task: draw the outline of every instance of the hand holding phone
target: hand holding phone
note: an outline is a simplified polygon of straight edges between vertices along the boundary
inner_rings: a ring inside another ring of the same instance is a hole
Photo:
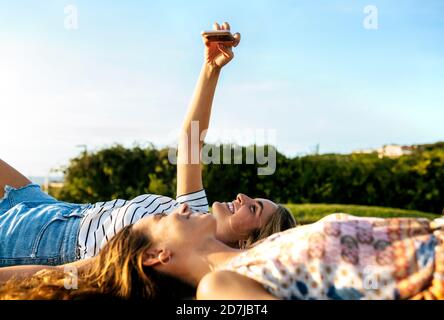
[[[240,33],[231,34],[229,23],[225,22],[221,26],[216,22],[213,27],[213,30],[209,31],[204,31],[201,33],[205,47],[205,61],[207,65],[214,66],[221,68],[231,61],[233,59],[234,55],[232,48],[237,46],[240,41]]]

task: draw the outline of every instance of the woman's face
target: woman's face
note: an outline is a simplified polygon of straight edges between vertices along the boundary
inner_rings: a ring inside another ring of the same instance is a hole
[[[216,235],[218,239],[226,243],[235,243],[241,240],[246,240],[254,230],[261,228],[268,222],[272,215],[277,210],[277,205],[271,201],[266,199],[258,198],[253,199],[243,194],[239,194],[233,202],[214,202],[212,206],[212,211],[217,221],[217,228]]]
[[[216,231],[216,219],[210,214],[200,214],[192,213],[187,204],[183,204],[168,215],[164,214],[159,214],[144,218],[135,223],[135,227],[140,229],[149,236],[153,243],[167,246],[172,249],[179,249],[185,246],[197,246],[209,236],[214,236]]]

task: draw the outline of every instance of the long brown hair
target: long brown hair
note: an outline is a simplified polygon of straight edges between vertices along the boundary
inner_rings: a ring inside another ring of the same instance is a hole
[[[73,276],[61,270],[45,269],[26,279],[11,279],[0,287],[0,299],[36,299],[40,300],[47,299],[111,299],[139,299],[190,298],[194,296],[195,290],[191,286],[171,277],[158,273],[152,268],[143,266],[142,261],[143,253],[151,246],[151,242],[147,235],[129,225],[120,230],[105,246],[93,260],[92,265],[77,276],[77,289],[65,289],[65,279]]]
[[[258,242],[266,238],[275,233],[284,231],[291,228],[296,227],[296,221],[292,213],[285,206],[278,204],[276,210],[272,214],[270,218],[266,224],[261,228],[254,230],[246,240],[238,242],[241,249],[246,249],[250,248]]]

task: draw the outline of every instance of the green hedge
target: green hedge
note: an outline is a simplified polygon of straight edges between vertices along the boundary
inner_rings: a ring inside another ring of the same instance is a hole
[[[256,161],[252,164],[246,164],[245,159],[247,148],[242,147],[243,157],[242,164],[209,164],[203,166],[203,176],[204,184],[210,202],[232,200],[240,192],[256,197],[265,197],[280,203],[333,203],[391,207],[437,213],[441,213],[444,206],[444,145],[439,144],[425,148],[419,148],[413,154],[395,159],[386,158],[380,159],[376,154],[358,155],[340,155],[336,154],[314,155],[290,158],[276,151],[276,169],[273,175],[258,175],[258,168],[265,167]],[[70,161],[67,167],[63,169],[65,173],[65,185],[58,195],[62,200],[74,202],[88,202],[101,201],[118,197],[128,199],[144,193],[156,193],[174,197],[176,185],[176,167],[168,161],[168,149],[157,149],[152,146],[127,148],[116,145],[111,147],[90,153],[83,153]],[[260,147],[252,146],[247,150],[265,150],[265,155],[277,149],[271,146]],[[223,163],[222,158],[223,153],[220,151],[220,163]]]

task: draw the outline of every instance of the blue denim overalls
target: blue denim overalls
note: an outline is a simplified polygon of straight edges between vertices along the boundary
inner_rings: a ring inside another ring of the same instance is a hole
[[[0,201],[0,267],[25,264],[42,265],[58,265],[72,262],[79,259],[77,245],[80,222],[86,208],[91,204],[75,204],[59,201],[43,192],[39,185],[32,183],[17,189],[10,186],[5,186],[5,195]]]

